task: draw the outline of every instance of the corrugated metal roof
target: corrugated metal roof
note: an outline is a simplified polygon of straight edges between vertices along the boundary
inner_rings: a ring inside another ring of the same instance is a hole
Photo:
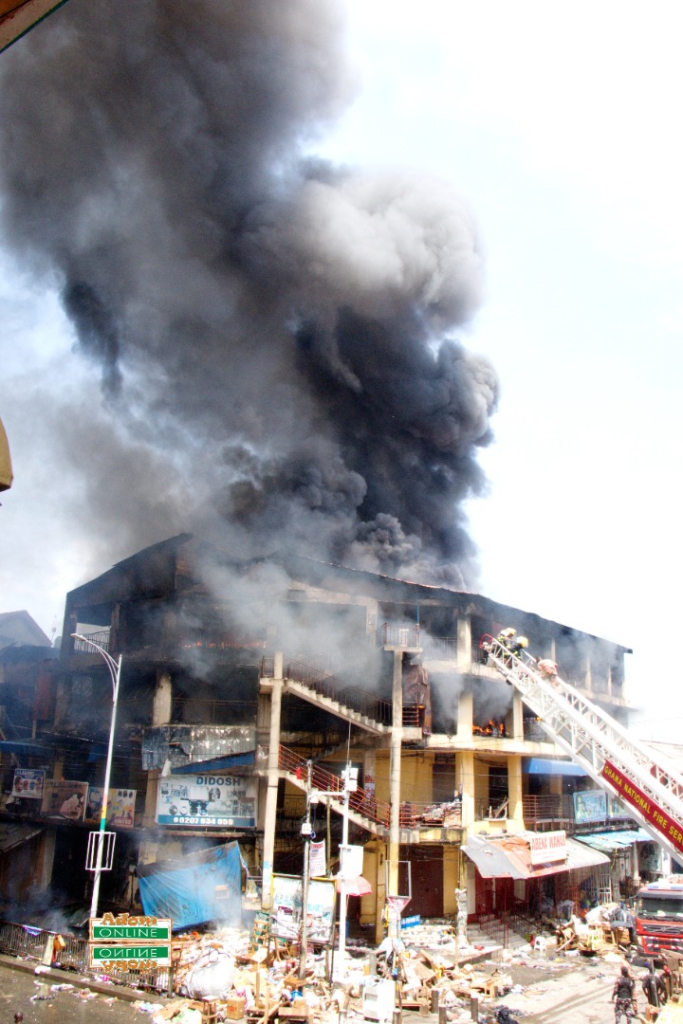
[[[632,845],[637,842],[653,842],[652,837],[642,828],[627,830],[579,835],[575,837],[579,842],[595,849],[610,852]]]
[[[610,863],[609,858],[603,853],[591,850],[569,838],[566,841],[567,856],[565,861],[539,866],[531,865],[528,839],[521,835],[512,835],[486,839],[479,835],[468,836],[464,851],[474,862],[480,874],[485,878],[504,877],[523,880]]]
[[[64,4],[67,0],[0,0],[0,50],[4,49],[19,38],[55,10]]]
[[[10,850],[26,842],[39,834],[43,831],[43,827],[31,824],[3,823],[0,826],[0,854],[6,853]]]

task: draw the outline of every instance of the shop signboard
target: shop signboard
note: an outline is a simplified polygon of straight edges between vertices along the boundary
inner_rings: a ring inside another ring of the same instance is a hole
[[[288,940],[296,940],[300,937],[302,906],[302,877],[273,874],[271,914],[271,934],[276,938]],[[308,900],[307,937],[311,943],[329,944],[332,938],[332,924],[336,893],[334,880],[313,879],[309,881]]]
[[[566,834],[564,830],[541,833],[529,834],[530,852],[530,861],[533,866],[550,863],[563,862],[567,857]]]
[[[254,828],[257,821],[257,780],[252,777],[206,774],[184,775],[162,777],[159,783],[156,812],[156,823],[167,825],[184,826]]]
[[[56,819],[72,821],[83,821],[87,802],[88,783],[79,781],[53,780],[44,781],[44,788],[41,809],[41,816]]]
[[[148,970],[158,967],[171,966],[172,919],[152,916],[136,916],[125,913],[115,916],[108,912],[101,918],[90,918],[89,959],[91,968],[106,969],[110,971],[123,971]]]
[[[154,967],[170,966],[171,960],[171,945],[155,944],[129,944],[106,944],[92,943],[90,947],[90,967],[105,967],[109,970],[116,969],[126,970],[147,969]]]
[[[110,789],[108,801],[106,823],[111,827],[126,829],[132,829],[134,825],[134,816],[136,796],[136,791],[128,789]],[[87,823],[99,824],[101,816],[103,788],[90,786],[88,793],[85,819]]]
[[[12,791],[11,795],[15,798],[30,799],[38,799],[42,801],[44,789],[45,775],[45,770],[15,769],[14,774]]]

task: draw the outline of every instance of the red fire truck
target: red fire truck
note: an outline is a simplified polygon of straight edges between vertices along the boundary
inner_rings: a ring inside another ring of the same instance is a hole
[[[683,954],[683,874],[676,874],[645,885],[637,893],[635,910],[637,939],[645,955],[657,956],[662,950],[670,949]]]

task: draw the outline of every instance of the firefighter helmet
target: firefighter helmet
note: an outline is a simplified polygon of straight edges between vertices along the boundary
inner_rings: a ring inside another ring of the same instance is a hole
[[[522,648],[526,648],[528,646],[529,642],[527,638],[523,636],[519,636],[521,637],[518,637],[517,642]]]

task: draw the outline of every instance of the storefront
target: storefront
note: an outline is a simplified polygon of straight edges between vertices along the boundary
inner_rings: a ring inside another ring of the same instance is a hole
[[[474,905],[470,904],[470,913],[474,916],[511,913],[516,910],[536,916],[546,914],[565,914],[578,911],[582,905],[597,898],[605,872],[609,870],[610,860],[605,853],[592,849],[567,837],[563,831],[541,833],[523,832],[518,834],[470,835],[463,849],[470,861],[474,894]]]

